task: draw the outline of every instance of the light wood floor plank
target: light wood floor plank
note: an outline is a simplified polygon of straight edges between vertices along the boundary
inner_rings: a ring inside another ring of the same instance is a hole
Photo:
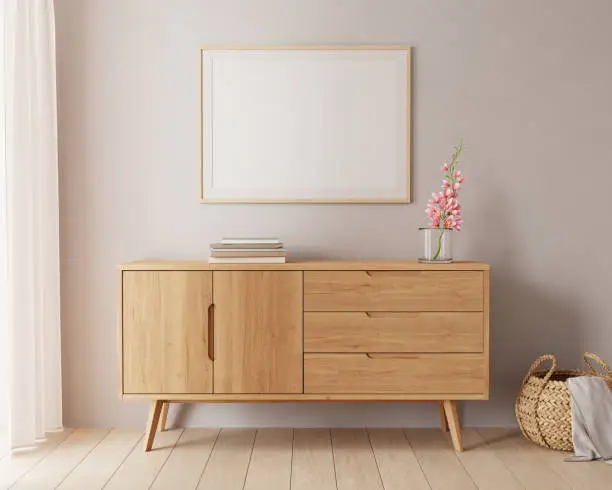
[[[187,429],[157,434],[155,448],[151,453],[144,453],[138,443],[142,438],[142,431],[113,430],[104,438],[104,431],[80,430],[49,434],[48,440],[31,450],[19,452],[0,460],[0,488],[36,489],[86,490],[104,488],[137,490],[146,488],[180,490],[198,488],[220,490],[320,490],[475,489],[512,490],[520,488],[543,490],[559,489],[592,490],[612,490],[612,466],[600,462],[584,463],[565,463],[563,453],[540,448],[528,442],[515,429],[467,429],[463,431],[465,449],[464,453],[454,453],[448,436],[436,429],[397,430],[393,429],[362,430],[290,429],[255,430],[245,429],[228,429],[218,432],[212,429]]]
[[[370,490],[383,489],[375,458],[365,429],[332,429],[332,446],[334,457],[338,490]]]
[[[405,432],[432,490],[462,490],[467,489],[472,490],[476,488],[471,478],[457,457],[453,448],[440,430],[420,429],[409,429]]]
[[[404,490],[408,481],[412,490],[428,490],[430,487],[417,459],[402,429],[367,429],[385,490]]]
[[[515,476],[487,445],[485,441],[475,429],[463,429],[463,435],[464,451],[456,454],[459,459],[474,481],[479,489],[484,490],[515,490],[523,488]]]
[[[608,465],[602,462],[574,463],[565,462],[564,458],[569,454],[567,453],[551,450],[535,445],[524,439],[516,430],[516,442],[521,451],[531,455],[549,467],[556,473],[573,489],[596,490],[609,490],[612,486],[612,465]],[[482,432],[487,433],[486,429]]]
[[[219,429],[199,428],[185,429],[176,445],[151,488],[157,490],[195,489],[206,466],[219,433]]]
[[[106,429],[78,429],[58,445],[56,449],[23,477],[12,487],[16,490],[34,489],[39,490],[56,488],[73,469],[90,453],[110,431]]]
[[[252,452],[256,431],[249,429],[222,429],[200,482],[198,486],[198,490],[243,490],[244,483]]]
[[[257,433],[245,484],[245,490],[289,490],[291,481],[293,429],[259,429]]]
[[[549,450],[532,445],[527,441],[523,442],[531,446],[531,450],[541,458],[570,485],[572,489],[581,490],[610,490],[612,487],[612,466],[601,461],[581,463],[571,462],[565,462],[564,459],[568,454],[556,451]]]
[[[292,470],[291,490],[337,490],[331,443],[331,435],[329,429],[294,429],[294,436]]]
[[[514,474],[523,486],[528,490],[535,489],[566,490],[570,488],[560,476],[544,462],[539,460],[532,452],[526,449],[521,440],[522,436],[517,430],[501,429],[491,429],[483,430],[479,429],[478,432],[487,444]]]
[[[130,430],[116,429],[111,431],[67,477],[58,488],[64,490],[100,489],[104,486],[143,437],[142,430]]]
[[[184,430],[180,429],[157,433],[155,439],[152,451],[147,453],[143,451],[142,447],[136,445],[134,448],[112,477],[105,488],[109,490],[133,490],[148,489],[155,479],[157,475],[168,458],[183,431]]]
[[[0,489],[5,489],[12,485],[50,454],[62,441],[69,437],[72,432],[71,430],[65,430],[61,432],[47,434],[47,440],[41,443],[32,449],[21,450],[5,457],[0,463]]]

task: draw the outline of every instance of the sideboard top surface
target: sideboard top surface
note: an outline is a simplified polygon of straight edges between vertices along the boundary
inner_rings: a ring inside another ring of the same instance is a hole
[[[468,261],[458,261],[448,264],[423,264],[416,261],[400,260],[331,260],[323,261],[319,260],[291,261],[279,264],[253,263],[226,264],[210,263],[206,261],[180,260],[143,260],[125,263],[117,266],[118,270],[234,270],[296,270],[301,271],[314,270],[329,270],[348,271],[352,270],[381,271],[387,270],[392,271],[404,270],[409,271],[485,271],[490,269],[489,265],[484,263]]]

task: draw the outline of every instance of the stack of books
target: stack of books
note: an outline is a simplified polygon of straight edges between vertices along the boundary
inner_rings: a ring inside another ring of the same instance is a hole
[[[211,244],[209,262],[212,263],[286,263],[286,252],[281,241],[275,238],[224,238],[218,243]]]

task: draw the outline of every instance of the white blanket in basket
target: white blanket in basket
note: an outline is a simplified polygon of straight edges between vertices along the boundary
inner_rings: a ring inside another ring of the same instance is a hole
[[[566,458],[566,461],[589,461],[601,459],[605,460],[608,464],[612,464],[612,393],[604,379],[592,376],[582,376],[568,379],[568,386],[571,397],[572,427],[572,435],[575,454]]]

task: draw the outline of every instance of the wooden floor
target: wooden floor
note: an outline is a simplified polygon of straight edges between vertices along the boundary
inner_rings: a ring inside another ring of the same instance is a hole
[[[600,462],[586,463],[564,463],[562,454],[537,447],[523,440],[518,431],[503,429],[467,429],[463,432],[466,451],[457,455],[452,449],[448,435],[433,429],[259,429],[176,429],[157,434],[153,452],[145,454],[142,449],[142,431],[80,429],[54,434],[36,449],[12,455],[0,454],[0,488],[31,489],[137,489],[292,490],[316,490],[495,489],[587,489],[612,489],[612,466]]]

